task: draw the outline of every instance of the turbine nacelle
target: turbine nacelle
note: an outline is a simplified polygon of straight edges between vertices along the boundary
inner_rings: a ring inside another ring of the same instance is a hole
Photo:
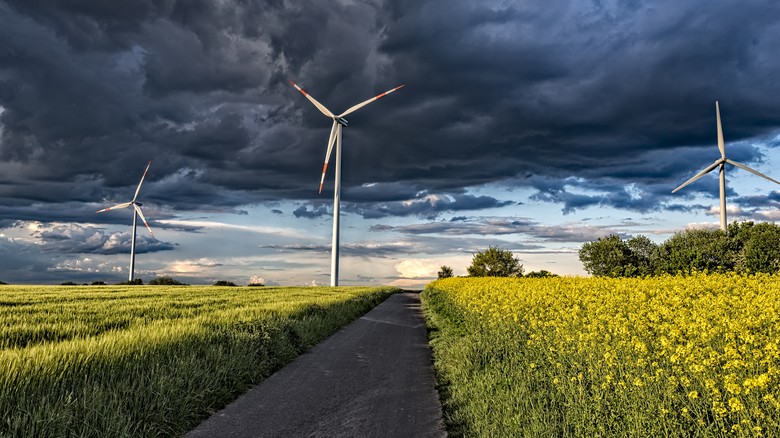
[[[348,122],[345,118],[341,117],[334,118],[334,120],[339,124],[345,127],[348,126]]]

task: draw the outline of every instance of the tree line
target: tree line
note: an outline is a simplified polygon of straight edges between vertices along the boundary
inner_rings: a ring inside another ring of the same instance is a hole
[[[773,223],[734,222],[728,226],[727,233],[721,230],[691,229],[678,232],[662,243],[658,245],[645,236],[641,235],[626,239],[614,234],[583,244],[579,252],[579,258],[587,272],[594,276],[621,277],[637,277],[670,274],[684,274],[695,272],[775,273],[780,271],[780,226]]]

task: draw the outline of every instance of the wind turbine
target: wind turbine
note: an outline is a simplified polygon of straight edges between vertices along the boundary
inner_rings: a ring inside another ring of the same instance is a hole
[[[129,281],[134,281],[135,250],[136,242],[136,235],[137,217],[140,216],[149,232],[154,238],[154,235],[145,218],[140,208],[142,204],[136,200],[140,191],[142,184],[152,162],[151,160],[147,166],[135,192],[134,196],[130,202],[120,204],[97,211],[99,213],[106,211],[126,208],[133,205],[133,221],[131,245],[131,258],[129,274]]]
[[[331,153],[335,141],[336,147],[335,180],[334,193],[333,229],[331,263],[331,286],[338,286],[339,244],[339,217],[341,166],[342,127],[346,127],[348,123],[344,117],[365,106],[405,86],[401,85],[356,105],[351,107],[339,115],[335,115],[323,105],[292,81],[288,81],[299,91],[318,109],[326,116],[333,120],[332,126],[327,146],[327,150],[318,193],[322,192],[326,171]]]
[[[717,100],[716,103],[717,132],[718,140],[718,147],[722,157],[671,192],[674,193],[686,186],[699,179],[716,168],[719,167],[720,193],[720,226],[722,231],[727,232],[726,206],[725,191],[725,164],[727,163],[757,175],[777,184],[780,184],[779,182],[755,170],[733,160],[726,158],[719,107]]]

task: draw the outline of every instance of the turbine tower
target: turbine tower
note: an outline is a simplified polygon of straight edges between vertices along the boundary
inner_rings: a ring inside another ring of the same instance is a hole
[[[134,209],[133,212],[133,220],[131,244],[131,257],[129,275],[129,281],[133,282],[134,278],[135,254],[136,238],[137,218],[139,215],[152,236],[155,237],[145,218],[140,208],[141,204],[137,199],[142,184],[152,162],[151,160],[148,164],[138,185],[133,198],[130,202],[120,204],[97,211],[97,213],[112,210],[126,208],[132,205]]]
[[[339,231],[341,162],[342,127],[346,127],[348,123],[344,117],[365,106],[405,86],[401,85],[356,105],[351,107],[339,115],[334,114],[295,83],[291,81],[289,82],[299,91],[318,109],[326,116],[333,120],[332,126],[327,146],[327,150],[319,188],[319,193],[321,193],[330,156],[335,142],[336,152],[333,221],[332,250],[331,257],[331,286],[338,286],[339,258]]]
[[[777,184],[780,184],[779,182],[757,171],[742,164],[726,158],[723,134],[718,102],[716,101],[717,136],[718,142],[718,148],[722,157],[671,192],[674,193],[686,186],[699,179],[716,168],[719,167],[720,195],[720,226],[722,231],[727,232],[726,203],[725,193],[726,189],[725,182],[725,164],[727,163],[757,175]]]

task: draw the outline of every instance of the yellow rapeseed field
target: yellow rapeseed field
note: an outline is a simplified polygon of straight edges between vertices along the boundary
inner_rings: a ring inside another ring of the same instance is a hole
[[[619,436],[780,436],[780,276],[699,275],[684,277],[665,277],[641,279],[579,278],[525,279],[487,278],[452,278],[431,283],[423,296],[430,324],[439,329],[432,340],[440,380],[449,385],[450,396],[444,400],[449,424],[469,435],[487,436],[515,431],[517,435],[547,434],[581,436],[606,435]]]

